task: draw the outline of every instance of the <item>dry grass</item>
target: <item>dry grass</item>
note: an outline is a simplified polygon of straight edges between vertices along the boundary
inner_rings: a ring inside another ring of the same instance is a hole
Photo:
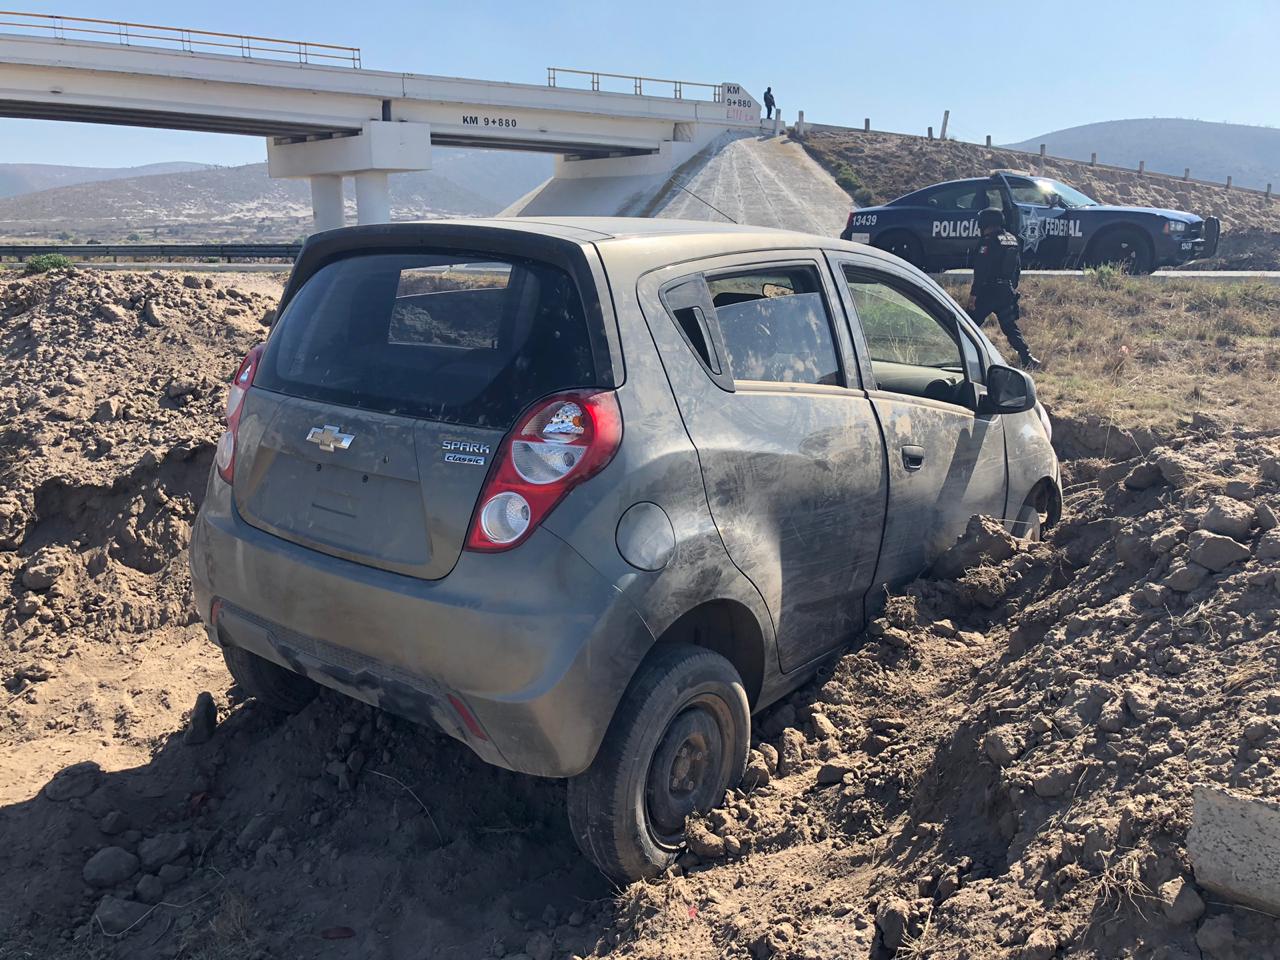
[[[1021,285],[1023,328],[1034,352],[1046,365],[1035,377],[1041,397],[1052,410],[1072,414],[1095,413],[1122,428],[1171,426],[1194,411],[1210,411],[1221,420],[1266,430],[1280,428],[1280,328],[1280,285],[1135,278],[1105,268],[1087,273],[1086,278],[1025,276]],[[984,328],[998,347],[1009,352],[993,317]],[[959,300],[966,291],[962,281],[944,277],[944,283]]]
[[[1114,918],[1123,910],[1127,910],[1146,920],[1145,908],[1149,910],[1155,898],[1141,878],[1141,857],[1137,850],[1132,850],[1106,864],[1100,875],[1086,885],[1086,890],[1094,897],[1093,916],[1096,921],[1105,923]]]
[[[243,895],[235,891],[227,890],[222,893],[211,915],[201,916],[179,939],[179,953],[194,960],[238,960],[253,956],[258,952],[255,948],[257,937],[252,915],[252,905]]]

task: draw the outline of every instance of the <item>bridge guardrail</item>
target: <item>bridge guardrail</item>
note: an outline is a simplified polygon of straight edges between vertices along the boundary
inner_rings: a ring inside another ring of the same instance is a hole
[[[47,254],[60,254],[75,260],[100,259],[171,259],[175,258],[235,260],[295,260],[301,249],[301,244],[128,244],[20,244],[0,245],[0,260],[8,258],[24,261],[30,257]]]
[[[645,95],[644,83],[659,84],[672,88],[671,99],[683,100],[685,87],[706,89],[711,91],[711,102],[719,103],[724,100],[723,84],[718,84],[637,76],[559,67],[548,67],[548,87],[559,87],[558,80],[560,75],[588,77],[591,91],[599,93],[602,89],[601,82],[602,78],[628,81],[632,83],[632,92],[639,97]]]
[[[247,59],[294,60],[301,64],[342,64],[357,68],[361,66],[360,48],[307,41],[298,41],[244,34],[231,34],[195,29],[171,27],[123,21],[0,10],[0,26],[52,35],[57,39],[66,39],[69,33],[75,39],[114,40],[122,45],[160,46],[192,53],[206,52],[238,55]]]

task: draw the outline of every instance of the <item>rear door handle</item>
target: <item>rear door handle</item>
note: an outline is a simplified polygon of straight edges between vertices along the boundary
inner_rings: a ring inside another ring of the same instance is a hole
[[[922,446],[914,445],[903,445],[901,449],[904,468],[910,471],[916,471],[923,467],[925,459],[925,451]]]

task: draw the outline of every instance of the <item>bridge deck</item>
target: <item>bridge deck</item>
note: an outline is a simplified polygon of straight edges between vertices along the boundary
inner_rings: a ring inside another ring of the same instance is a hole
[[[0,33],[0,115],[220,132],[280,138],[348,135],[358,132],[365,121],[379,118],[430,123],[433,144],[484,146],[603,156],[652,152],[675,135],[675,125],[706,122],[728,127],[757,127],[759,118],[736,119],[734,104],[724,102],[722,86],[710,84],[711,100],[375,71],[349,66],[302,63],[115,43]]]

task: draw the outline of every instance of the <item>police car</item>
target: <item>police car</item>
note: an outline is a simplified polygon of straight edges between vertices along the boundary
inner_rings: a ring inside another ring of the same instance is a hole
[[[1055,180],[999,170],[988,177],[945,182],[929,186],[879,206],[853,210],[841,238],[875,245],[931,272],[966,266],[977,235],[977,214],[987,206],[1003,210],[1007,228],[1022,239],[1023,267],[1054,269],[1120,263],[1131,273],[1148,273],[1160,267],[1213,256],[1217,249],[1220,221],[1181,211],[1100,204],[1071,186]]]

